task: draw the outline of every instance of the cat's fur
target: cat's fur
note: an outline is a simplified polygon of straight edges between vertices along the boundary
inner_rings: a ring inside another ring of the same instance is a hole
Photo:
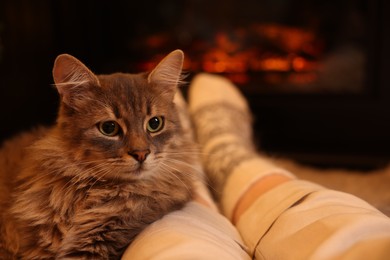
[[[178,50],[169,54],[151,73],[95,75],[82,63],[70,55],[61,55],[56,59],[53,71],[54,81],[61,98],[60,107],[56,124],[48,129],[42,128],[7,142],[0,151],[0,209],[1,215],[0,254],[9,258],[38,259],[69,258],[110,259],[119,257],[127,246],[141,230],[170,211],[180,208],[193,197],[193,183],[199,173],[192,165],[196,160],[192,142],[183,131],[173,99],[180,81],[184,53]],[[99,122],[116,121],[121,129],[118,134],[112,137],[102,134],[99,130]],[[147,130],[147,120],[160,115],[164,120],[163,128],[154,133]]]

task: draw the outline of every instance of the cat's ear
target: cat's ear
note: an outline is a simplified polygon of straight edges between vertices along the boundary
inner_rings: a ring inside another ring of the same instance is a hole
[[[58,91],[62,98],[63,102],[68,103],[75,93],[79,93],[81,87],[92,84],[99,85],[98,78],[80,61],[74,57],[68,54],[60,54],[56,59],[54,63],[53,71],[52,71],[55,84]]]
[[[180,50],[175,50],[166,56],[155,68],[148,76],[148,83],[155,83],[160,89],[163,93],[169,94],[173,100],[173,97],[176,92],[178,86],[182,80],[182,70],[184,58],[184,53]]]

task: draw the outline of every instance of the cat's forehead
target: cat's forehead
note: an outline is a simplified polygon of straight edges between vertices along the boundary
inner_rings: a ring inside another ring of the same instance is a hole
[[[113,100],[126,103],[129,102],[139,102],[143,101],[153,94],[153,89],[149,85],[146,78],[143,74],[136,74],[114,73],[116,74],[104,75],[99,76],[99,83],[100,85],[97,90],[102,92],[104,97]]]
[[[131,90],[136,90],[145,89],[145,85],[147,84],[147,80],[145,74],[138,74],[118,73],[113,73],[115,74],[104,75],[100,75],[98,76],[99,82],[102,88],[107,90],[109,91],[118,90],[122,90],[126,91]]]
[[[159,109],[164,102],[156,102],[156,92],[155,94],[153,88],[147,81],[147,74],[132,74],[116,73],[109,75],[103,75],[99,76],[100,87],[103,95],[104,101],[109,105],[116,117],[121,117],[128,116],[128,113],[135,115],[139,113],[146,114],[151,114],[155,109]]]

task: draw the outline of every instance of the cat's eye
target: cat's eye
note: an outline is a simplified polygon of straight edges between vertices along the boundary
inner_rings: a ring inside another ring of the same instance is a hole
[[[147,124],[147,130],[152,133],[158,132],[159,131],[163,128],[164,124],[164,118],[161,116],[157,116],[150,119]]]
[[[120,130],[120,127],[118,123],[114,121],[106,121],[98,123],[98,127],[99,131],[104,135],[112,137],[118,135]]]

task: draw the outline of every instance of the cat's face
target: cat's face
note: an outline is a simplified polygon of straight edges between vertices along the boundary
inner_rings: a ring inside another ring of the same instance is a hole
[[[181,71],[182,53],[173,53],[160,63],[152,73],[128,74],[119,73],[108,75],[95,76],[78,61],[66,56],[64,61],[57,60],[53,73],[60,94],[62,99],[57,128],[69,150],[71,159],[82,168],[88,169],[89,174],[95,174],[97,178],[107,179],[114,178],[144,178],[165,167],[169,167],[170,155],[176,153],[181,144],[181,127],[178,115],[173,102],[173,98]],[[78,75],[70,75],[76,71]]]

